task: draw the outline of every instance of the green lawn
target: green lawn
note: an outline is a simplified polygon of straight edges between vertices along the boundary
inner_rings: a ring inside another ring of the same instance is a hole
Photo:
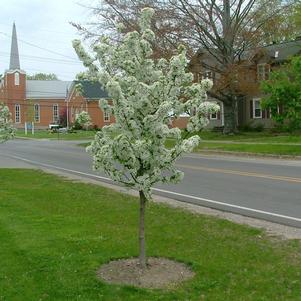
[[[25,135],[24,130],[17,130],[16,135],[16,137],[34,138],[37,139],[53,139],[72,140],[76,140],[93,139],[94,135],[95,135],[95,131],[90,130],[88,131],[80,130],[76,131],[73,133],[51,133],[50,131],[46,130],[36,130],[34,135],[32,135],[29,131],[27,135]]]
[[[296,145],[274,144],[241,144],[219,143],[201,142],[196,150],[197,151],[212,151],[210,150],[220,151],[243,152],[261,154],[284,155],[293,155],[291,156],[301,155],[301,145]]]
[[[301,143],[301,132],[296,132],[292,134],[288,133],[274,133],[269,131],[257,132],[241,132],[235,135],[224,135],[219,132],[207,131],[203,131],[199,133],[199,134],[202,139],[207,140],[214,140],[237,141],[248,142],[277,143]]]
[[[198,215],[152,203],[148,205],[146,218],[147,246],[149,255],[171,258],[189,264],[196,274],[193,279],[169,291],[139,289],[127,286],[111,285],[103,283],[96,279],[96,271],[100,265],[112,259],[124,257],[137,256],[137,238],[138,204],[137,199],[99,186],[71,182],[39,171],[26,170],[0,169],[0,300],[26,301],[41,300],[53,300],[57,301],[76,300],[92,301],[97,300],[116,301],[123,300],[152,301],[161,300],[198,301],[202,300],[217,301],[278,301],[301,301],[301,249],[300,242],[295,240],[289,241],[268,237],[260,230],[212,217]]]

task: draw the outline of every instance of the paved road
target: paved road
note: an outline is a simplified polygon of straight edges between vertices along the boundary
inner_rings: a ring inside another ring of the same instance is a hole
[[[301,161],[296,161],[269,159],[257,159],[216,157],[192,154],[186,156],[178,161],[178,167],[185,172],[185,177],[182,183],[177,185],[157,186],[154,193],[166,196],[183,201],[220,209],[294,226],[301,227]],[[60,169],[70,173],[76,173],[86,177],[96,178],[97,174],[91,169],[91,158],[83,148],[76,146],[76,142],[66,141],[24,140],[14,140],[0,145],[0,154],[2,161],[6,158],[14,158],[32,164],[55,169]],[[104,175],[98,175],[100,180],[109,182]]]

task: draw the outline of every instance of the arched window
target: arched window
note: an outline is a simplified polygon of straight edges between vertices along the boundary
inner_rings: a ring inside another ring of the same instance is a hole
[[[58,123],[59,121],[59,109],[58,104],[54,104],[53,107],[53,121],[54,123]]]
[[[40,121],[40,105],[38,104],[34,104],[34,121],[37,123],[41,122]]]
[[[15,86],[16,85],[17,87],[20,83],[20,76],[18,72],[17,71],[14,75]]]

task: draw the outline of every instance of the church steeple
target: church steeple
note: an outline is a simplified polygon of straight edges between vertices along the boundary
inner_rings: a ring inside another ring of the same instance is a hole
[[[20,64],[18,47],[17,36],[15,23],[13,23],[12,37],[11,44],[10,61],[9,70],[21,69],[20,68]]]

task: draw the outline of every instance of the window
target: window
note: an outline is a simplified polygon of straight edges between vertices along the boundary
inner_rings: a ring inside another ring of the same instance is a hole
[[[217,113],[213,113],[211,114],[210,115],[210,120],[217,120]]]
[[[14,75],[15,86],[16,85],[17,87],[20,83],[20,79],[19,74],[17,71]]]
[[[40,121],[40,105],[38,104],[34,104],[34,122],[35,122],[39,123]]]
[[[218,119],[218,112],[214,112],[216,113],[211,113],[210,116],[210,120],[216,120],[221,118],[219,117]],[[220,108],[220,104],[218,104],[219,106]],[[220,110],[219,111],[220,113]]]
[[[253,118],[262,118],[262,112],[261,108],[260,99],[253,99]]]
[[[106,110],[104,110],[103,114],[104,112],[104,122],[109,122],[110,120],[110,115],[108,111]]]
[[[200,78],[201,80],[205,79],[209,79],[213,80],[213,74],[212,72],[207,70],[208,71],[206,71],[202,73],[201,74]]]
[[[53,122],[58,123],[59,121],[59,115],[58,104],[54,104],[56,105],[53,105]]]
[[[15,123],[20,123],[21,121],[20,110],[20,106],[21,105],[17,104],[15,106]]]
[[[267,64],[258,64],[257,67],[257,78],[259,81],[268,79],[269,77],[270,70],[270,66]]]

